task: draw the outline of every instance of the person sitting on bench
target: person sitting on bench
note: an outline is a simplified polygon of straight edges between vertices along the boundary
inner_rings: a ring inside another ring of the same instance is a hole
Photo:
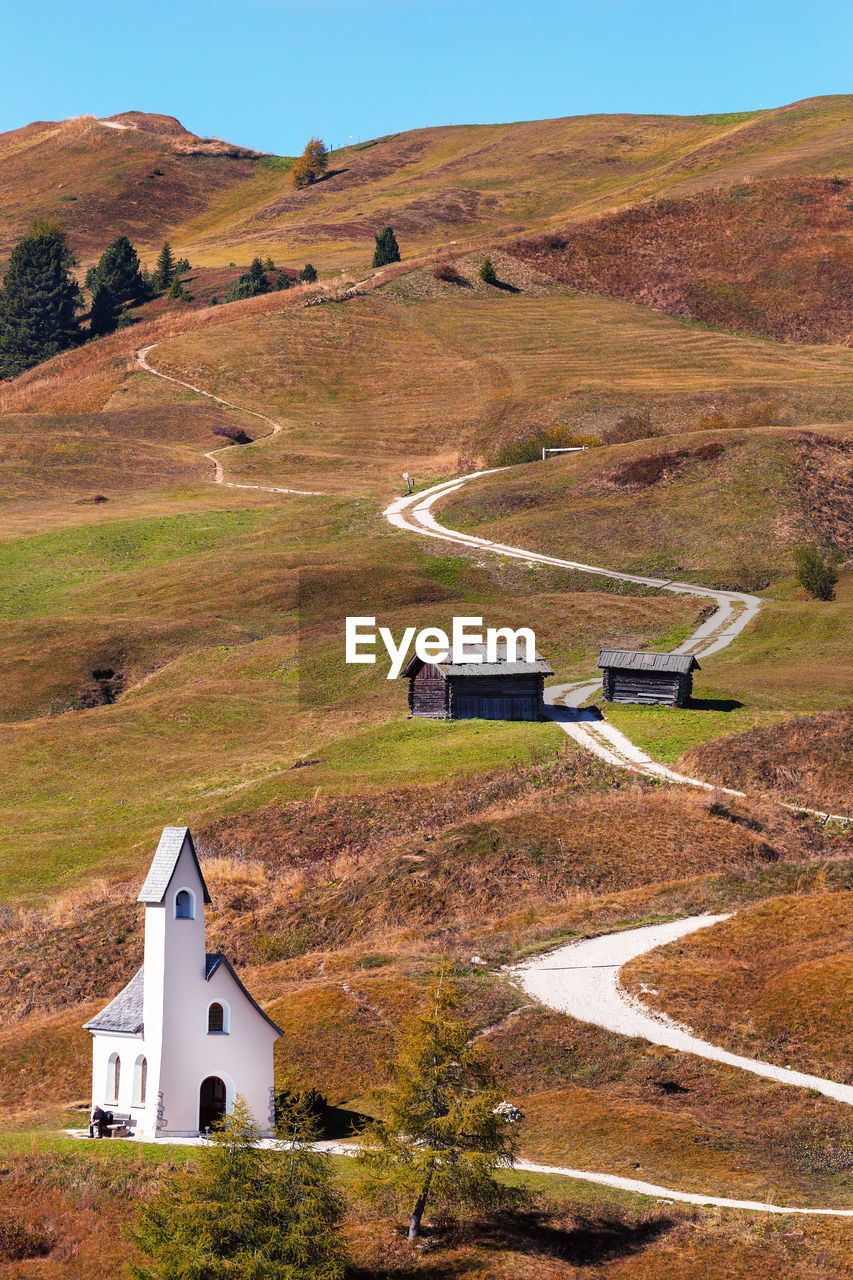
[[[110,1119],[109,1113],[103,1110],[97,1103],[91,1115],[91,1121],[89,1127],[89,1137],[92,1138],[96,1136],[101,1139],[104,1137],[104,1133]],[[94,1133],[97,1128],[97,1134]]]

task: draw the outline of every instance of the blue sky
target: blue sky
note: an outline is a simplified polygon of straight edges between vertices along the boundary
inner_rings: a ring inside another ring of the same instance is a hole
[[[411,128],[441,124],[502,121],[603,112],[696,114],[775,106],[804,97],[852,91],[853,5],[849,0],[704,1],[606,0],[530,2],[328,0],[298,3],[285,0],[148,0],[136,5],[94,0],[40,0],[38,4],[6,6],[0,79],[0,132],[35,120],[136,109],[175,115],[191,130],[282,154],[297,152],[314,132],[331,145]]]

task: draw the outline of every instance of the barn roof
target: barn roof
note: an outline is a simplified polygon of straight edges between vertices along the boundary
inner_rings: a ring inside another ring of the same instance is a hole
[[[466,649],[470,652],[479,652],[484,660],[455,664],[449,660],[432,663],[447,677],[503,676],[536,674],[553,675],[553,669],[536,654],[536,659],[532,662],[521,660],[507,661],[506,644],[498,643],[496,650],[497,662],[486,662],[486,644],[466,643]],[[415,655],[409,661],[401,672],[404,677],[415,676],[425,663]]]
[[[137,900],[144,903],[161,903],[164,898],[185,842],[189,842],[189,849],[202,885],[205,905],[211,901],[201,870],[190,832],[187,827],[164,827],[162,834],[150,868]]]
[[[107,1006],[86,1023],[84,1028],[92,1031],[119,1032],[131,1034],[141,1034],[143,1030],[143,992],[144,970],[143,966]]]
[[[614,668],[666,674],[677,674],[686,675],[701,668],[694,654],[668,653],[659,653],[644,651],[605,649],[600,651],[598,668]]]

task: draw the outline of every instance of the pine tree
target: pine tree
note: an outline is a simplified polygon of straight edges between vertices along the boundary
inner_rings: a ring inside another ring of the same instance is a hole
[[[70,273],[76,262],[68,244],[67,233],[57,224],[39,220],[13,249],[0,294],[0,377],[12,376],[72,345],[79,339],[76,313],[80,300],[79,287]]]
[[[254,284],[256,293],[266,292],[269,288],[269,284],[266,278],[265,270],[260,257],[255,257],[250,264],[249,277]]]
[[[161,291],[167,289],[173,280],[175,272],[175,261],[169,241],[165,241],[158,257],[155,272],[156,287]]]
[[[115,331],[118,322],[119,308],[109,286],[97,280],[93,292],[90,314],[90,335],[94,338]]]
[[[461,997],[443,967],[434,974],[424,1012],[414,1017],[401,1034],[390,1086],[379,1092],[385,1117],[372,1123],[362,1136],[363,1148],[360,1158],[365,1193],[379,1197],[388,1190],[407,1199],[412,1206],[408,1234],[410,1242],[420,1234],[423,1215],[430,1197],[451,1210],[465,1204],[492,1208],[511,1198],[513,1193],[495,1179],[496,1170],[513,1164],[515,1141],[512,1127],[522,1114],[502,1100],[485,1059],[469,1045],[470,1031],[456,1016]]]
[[[375,237],[375,250],[372,264],[374,268],[381,267],[394,262],[400,261],[400,254],[398,244],[392,226],[385,226]]]
[[[497,285],[498,281],[498,277],[490,258],[486,257],[483,261],[479,270],[479,276],[484,282],[490,285]]]
[[[127,237],[123,235],[116,238],[103,253],[94,271],[94,283],[99,282],[107,287],[113,299],[118,306],[128,303],[137,303],[143,301],[146,295],[145,283],[142,276],[139,259],[135,249]],[[86,282],[94,294],[94,288],[88,272]]]
[[[263,1151],[258,1147],[259,1133],[245,1100],[238,1096],[222,1128],[213,1130],[211,1146],[200,1149],[194,1167],[190,1165],[166,1175],[162,1188],[140,1212],[131,1237],[150,1263],[130,1266],[136,1280],[175,1280],[176,1276],[196,1280],[339,1280],[345,1270],[338,1232],[343,1203],[331,1183],[328,1158],[310,1147],[316,1135],[305,1112],[290,1114],[281,1150]]]
[[[310,263],[306,263],[299,274],[300,281],[311,283],[317,282],[317,272],[315,267]]]

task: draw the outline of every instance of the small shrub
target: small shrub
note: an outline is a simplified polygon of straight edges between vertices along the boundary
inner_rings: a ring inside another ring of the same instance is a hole
[[[794,554],[796,580],[811,598],[823,601],[830,601],[834,599],[838,576],[835,555],[825,552],[817,543],[796,548]]]
[[[308,283],[312,283],[316,282],[318,274],[316,269],[310,262],[305,264],[299,274],[300,281]]]
[[[453,284],[459,286],[468,286],[469,282],[457,269],[452,263],[449,262],[437,263],[433,270],[433,277],[437,280]]]
[[[223,425],[212,428],[212,434],[226,438],[234,443],[241,444],[248,444],[253,442],[243,429],[235,426]]]
[[[293,283],[290,277],[284,271],[280,271],[277,275],[274,284],[274,288],[278,291],[289,289]]]
[[[535,428],[530,435],[520,439],[503,441],[490,460],[496,466],[511,466],[541,460],[543,448],[585,448],[598,447],[602,441],[596,436],[578,432],[563,427]]]
[[[119,316],[115,327],[119,330],[128,328],[140,322],[140,317],[134,316],[130,311],[124,311]]]
[[[367,969],[371,969],[383,967],[390,962],[389,957],[383,954],[369,953],[361,957],[357,963],[360,968]]]
[[[493,286],[498,284],[498,276],[492,263],[490,257],[486,257],[483,261],[479,269],[479,276],[482,281],[489,285]]]

